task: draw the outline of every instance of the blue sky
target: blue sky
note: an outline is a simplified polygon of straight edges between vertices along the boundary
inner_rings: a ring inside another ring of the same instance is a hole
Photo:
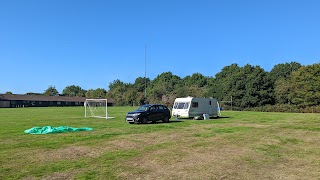
[[[267,71],[271,70],[274,65],[287,62],[296,61],[304,65],[314,64],[320,62],[320,1],[313,0],[166,0],[28,0],[0,0],[0,94],[10,91],[16,94],[21,94],[29,92],[43,93],[50,85],[55,86],[60,93],[66,86],[77,85],[85,89],[108,88],[109,83],[117,79],[127,83],[133,83],[136,78],[144,77],[145,45],[147,46],[147,75],[151,80],[161,73],[170,71],[182,78],[197,72],[207,76],[213,76],[226,66],[236,62],[241,66],[246,64],[259,65]]]

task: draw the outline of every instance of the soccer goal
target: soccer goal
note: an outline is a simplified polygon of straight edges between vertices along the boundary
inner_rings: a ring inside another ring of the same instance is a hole
[[[110,117],[108,113],[108,106],[107,108],[108,103],[107,99],[86,99],[84,103],[85,109],[85,118],[91,117],[98,118],[104,118],[106,119],[113,118],[115,117]]]

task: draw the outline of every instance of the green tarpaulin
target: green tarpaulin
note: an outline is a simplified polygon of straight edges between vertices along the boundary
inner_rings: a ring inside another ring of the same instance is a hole
[[[25,130],[24,132],[28,134],[41,134],[58,133],[66,132],[81,131],[89,131],[93,130],[92,128],[84,127],[80,128],[76,128],[65,126],[55,127],[49,126],[46,126],[42,127],[35,127]]]

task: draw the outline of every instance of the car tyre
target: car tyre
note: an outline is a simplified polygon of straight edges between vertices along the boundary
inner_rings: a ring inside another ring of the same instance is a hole
[[[169,121],[169,119],[166,115],[163,120],[164,123],[168,123]]]
[[[145,116],[142,120],[142,124],[147,124],[148,122],[148,120]]]

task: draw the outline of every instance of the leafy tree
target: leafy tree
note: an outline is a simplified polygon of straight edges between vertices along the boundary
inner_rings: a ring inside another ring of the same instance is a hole
[[[320,105],[320,63],[311,65],[303,67],[302,67],[297,71],[293,73],[292,72],[290,87],[291,90],[290,95],[290,99],[292,103],[301,107]]]
[[[241,68],[236,64],[232,64],[224,67],[220,72],[216,74],[215,79],[210,81],[210,85],[208,88],[208,95],[214,97],[219,98],[217,99],[221,101],[225,100],[229,100],[230,96],[238,97],[236,99],[243,97],[243,93],[237,90],[242,89],[244,88],[240,86],[243,86],[241,81],[239,81],[241,77],[239,77],[239,72],[240,74]]]
[[[176,94],[176,90],[181,87],[181,78],[178,76],[174,75],[170,72],[164,72],[156,77],[150,84],[150,91],[148,91],[148,101],[155,102],[161,102],[164,95],[165,96],[170,97],[175,94]]]
[[[183,79],[184,85],[188,87],[189,86],[202,87],[206,86],[208,82],[208,78],[199,73],[195,73],[193,74],[191,75],[193,76],[187,76]]]
[[[272,103],[272,88],[270,80],[266,71],[259,66],[257,66],[245,65],[242,70],[243,74],[242,78],[243,77],[245,85],[244,84],[245,89],[243,89],[245,93],[241,100],[241,106],[239,107],[252,107],[261,106]]]
[[[292,62],[290,63],[278,64],[274,66],[272,70],[270,71],[269,75],[272,85],[274,88],[274,95],[273,95],[275,103],[280,104],[284,104],[289,103],[289,96],[288,96],[290,92],[289,83],[290,78],[292,73],[298,70],[301,66],[301,64],[296,62]]]
[[[12,94],[10,95],[14,94],[10,91],[8,91],[4,94]]]
[[[271,70],[269,74],[270,78],[274,83],[277,79],[282,78],[286,80],[290,78],[291,73],[297,71],[302,65],[300,63],[296,62],[289,62],[291,63],[278,64],[274,66],[272,70]]]
[[[224,67],[221,72],[217,73],[214,81],[214,85],[211,86],[208,92],[212,93],[214,97],[216,97],[220,100],[228,100],[232,95],[233,99],[233,104],[237,107],[243,108],[248,107],[263,106],[261,105],[270,104],[272,101],[271,97],[272,93],[272,87],[270,83],[270,80],[267,75],[267,72],[263,70],[260,66],[255,66],[247,65],[243,67],[240,67],[236,64],[232,64],[232,65]]]
[[[86,91],[84,90],[79,86],[71,85],[72,86],[68,86],[64,88],[62,94],[66,96],[77,97],[85,97],[85,95]]]
[[[47,90],[45,90],[44,95],[51,96],[55,96],[59,95],[59,93],[55,87],[56,86],[49,86]]]
[[[281,78],[277,79],[274,85],[274,90],[276,103],[279,104],[288,104],[289,102],[289,96],[288,96],[290,92],[290,81],[285,79],[286,78]]]
[[[102,99],[107,97],[107,91],[105,89],[101,88],[96,88],[98,89],[93,90],[95,89],[90,89],[85,93],[85,97],[90,98],[95,98],[100,99],[98,98]]]
[[[139,77],[135,80],[135,81],[133,85],[135,89],[139,92],[144,92],[145,90],[146,85],[148,87],[150,83],[150,79],[149,78]]]
[[[127,84],[123,82],[118,79],[109,84],[109,91],[107,95],[110,98],[114,99],[117,106],[118,105],[128,105],[133,103],[131,102],[129,102],[131,98],[125,96],[129,96],[128,89],[131,85],[132,84]]]

